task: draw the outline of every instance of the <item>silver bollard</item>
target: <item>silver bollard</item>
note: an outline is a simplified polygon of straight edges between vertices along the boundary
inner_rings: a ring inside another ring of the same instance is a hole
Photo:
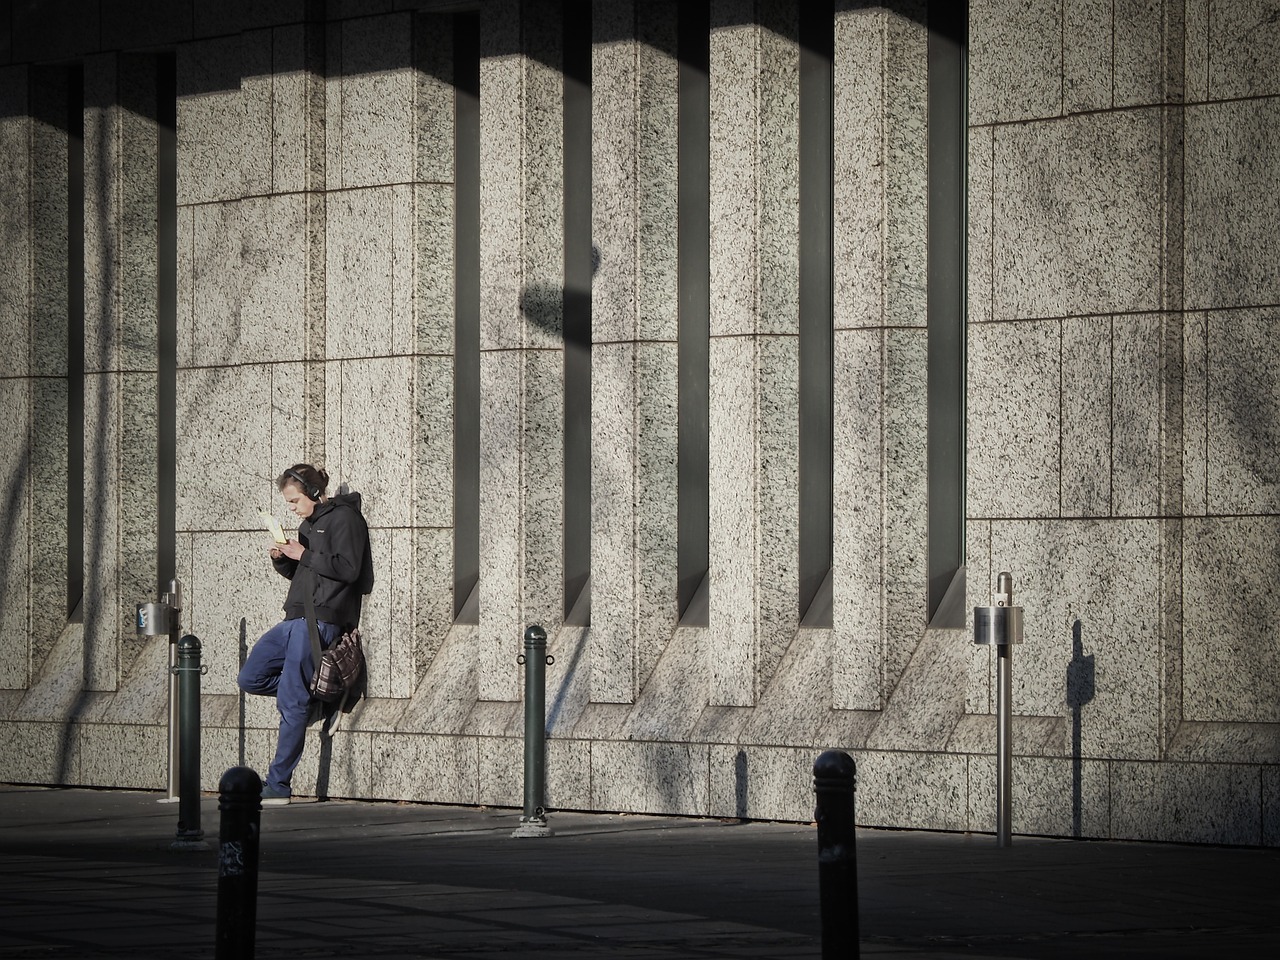
[[[179,798],[179,724],[178,711],[177,644],[181,626],[182,594],[180,582],[175,579],[168,582],[169,591],[161,595],[159,601],[136,605],[136,628],[138,637],[167,636],[169,641],[168,757],[167,784],[167,796],[160,802],[176,802]]]
[[[996,824],[997,846],[1006,847],[1011,845],[1012,681],[1012,646],[1023,642],[1023,609],[1013,606],[1012,575],[1002,571],[998,576],[994,606],[974,607],[974,644],[995,645],[997,655],[997,708],[996,783],[997,801]]]

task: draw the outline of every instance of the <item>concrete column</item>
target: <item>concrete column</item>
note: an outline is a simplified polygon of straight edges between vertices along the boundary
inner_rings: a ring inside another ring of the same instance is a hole
[[[7,347],[0,355],[0,501],[6,513],[5,528],[0,535],[0,635],[7,639],[0,647],[0,689],[23,689],[29,684],[31,651],[29,614],[30,570],[31,370],[31,238],[30,234],[31,198],[29,185],[32,126],[29,104],[29,73],[27,67],[0,68],[0,154],[8,159],[0,173],[0,335]]]
[[[749,706],[772,674],[798,626],[798,374],[798,15],[794,5],[776,0],[714,0],[711,9],[710,88],[711,129],[711,271],[709,415],[710,427],[710,607],[711,703]]]
[[[628,702],[645,683],[676,624],[677,420],[677,150],[678,62],[675,58],[676,3],[595,3],[593,56],[593,241],[599,251],[599,267],[593,283],[593,339],[591,696],[596,701]]]
[[[562,323],[563,273],[563,186],[561,40],[561,5],[555,0],[496,0],[481,9],[481,394],[482,412],[480,461],[479,696],[491,700],[519,700],[516,660],[524,626],[538,621],[552,634],[562,620],[563,356]]]
[[[835,442],[833,608],[833,705],[845,709],[879,709],[923,632],[925,620],[927,341],[925,333],[926,33],[919,20],[841,2],[836,5],[834,45],[835,98],[834,323],[834,432]]]
[[[157,560],[155,535],[157,431],[156,404],[157,352],[156,195],[155,61],[145,56],[108,54],[85,60],[85,476],[85,682],[87,689],[114,690],[139,645],[132,627],[134,603],[155,593]]]

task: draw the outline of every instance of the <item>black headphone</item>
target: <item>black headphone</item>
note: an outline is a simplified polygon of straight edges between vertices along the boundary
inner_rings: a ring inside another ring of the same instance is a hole
[[[296,480],[302,492],[312,501],[318,503],[323,493],[322,489],[315,485],[309,483],[303,478],[301,474],[291,468],[284,471],[286,476]]]

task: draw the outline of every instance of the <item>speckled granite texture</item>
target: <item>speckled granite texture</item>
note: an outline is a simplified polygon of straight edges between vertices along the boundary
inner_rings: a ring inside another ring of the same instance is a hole
[[[378,579],[364,611],[369,693],[328,742],[313,731],[293,786],[298,794],[520,807],[523,797],[522,630],[535,621],[548,629],[546,805],[561,808],[809,821],[813,759],[830,747],[856,756],[860,824],[990,832],[995,823],[995,661],[965,630],[925,629],[929,441],[959,442],[967,467],[965,607],[988,603],[998,572],[1012,572],[1027,638],[1014,652],[1014,831],[1061,836],[1280,845],[1279,439],[1278,435],[1280,64],[1276,3],[1262,0],[970,2],[966,332],[957,356],[929,355],[927,22],[921,0],[833,3],[832,353],[834,485],[830,628],[799,620],[800,383],[799,333],[801,6],[788,0],[711,0],[707,37],[682,36],[675,0],[591,3],[590,183],[566,175],[565,48],[585,10],[567,0],[492,0],[474,17],[437,2],[294,3],[83,6],[86,16],[0,34],[0,686],[0,781],[161,789],[166,779],[167,641],[135,637],[131,611],[155,589],[160,334],[176,341],[176,565],[186,593],[181,627],[203,640],[202,785],[211,790],[227,766],[269,764],[278,716],[270,699],[241,697],[233,681],[247,647],[279,617],[284,583],[269,568],[258,510],[284,515],[273,480],[285,464],[312,459],[364,494]],[[589,600],[565,612],[565,243],[577,243],[564,203],[588,189],[591,203],[591,572]],[[708,626],[676,623],[680,451],[682,393],[680,303],[706,280],[710,467]],[[707,50],[709,274],[681,276],[680,112],[701,41]],[[177,247],[172,266],[156,235],[160,48],[176,70]],[[479,462],[455,434],[456,299],[479,294]],[[480,584],[455,623],[454,536],[454,476],[478,475]],[[74,189],[67,61],[83,64],[83,268],[66,269]],[[967,379],[964,437],[930,438],[929,378],[944,363]],[[479,71],[478,168],[459,172],[454,83]],[[68,442],[83,382],[84,531],[67,524]],[[479,177],[477,250],[455,210],[461,173]],[[176,328],[160,331],[156,289],[176,281]],[[83,370],[70,369],[77,326],[72,294],[84,293]],[[66,590],[83,573],[84,602],[68,616]],[[83,532],[83,571],[60,562]]]

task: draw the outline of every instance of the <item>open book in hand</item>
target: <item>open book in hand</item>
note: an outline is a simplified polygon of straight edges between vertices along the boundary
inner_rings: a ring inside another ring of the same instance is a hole
[[[287,542],[281,524],[273,515],[266,511],[260,511],[259,515],[266,529],[272,536],[275,542],[279,544],[283,544]]]

